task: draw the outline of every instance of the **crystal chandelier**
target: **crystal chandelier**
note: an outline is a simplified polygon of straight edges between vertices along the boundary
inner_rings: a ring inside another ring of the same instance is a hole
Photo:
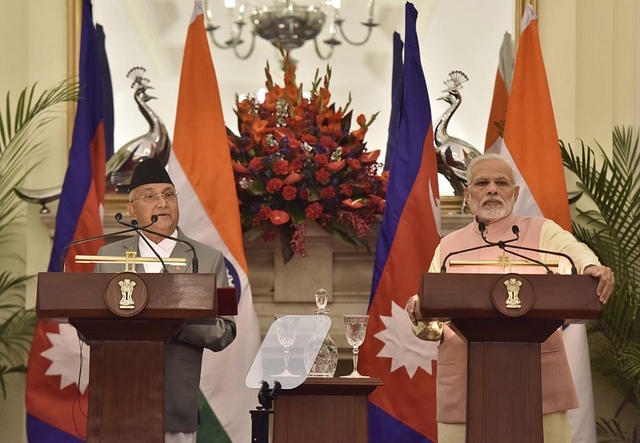
[[[367,0],[367,10],[368,18],[366,22],[361,23],[368,31],[363,41],[353,41],[346,36],[343,29],[344,19],[340,16],[341,0],[324,0],[318,5],[298,5],[295,0],[274,0],[272,5],[263,5],[253,1],[237,4],[235,0],[223,0],[228,13],[229,35],[228,39],[222,43],[216,40],[214,32],[221,27],[215,24],[210,6],[211,0],[205,0],[206,28],[214,45],[222,49],[232,49],[238,58],[245,59],[252,54],[255,44],[256,35],[271,42],[275,46],[287,51],[301,47],[307,40],[313,40],[316,53],[323,60],[330,58],[336,46],[342,43],[340,37],[349,44],[358,46],[367,43],[374,29],[378,24],[373,22],[374,0]],[[323,53],[318,42],[319,35],[328,22],[327,38],[321,41],[326,45]],[[250,23],[250,29],[247,33],[251,41],[245,42],[245,26]]]

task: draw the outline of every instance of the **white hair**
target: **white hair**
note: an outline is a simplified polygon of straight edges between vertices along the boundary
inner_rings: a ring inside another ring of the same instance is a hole
[[[469,164],[466,171],[466,176],[468,184],[472,182],[473,172],[476,166],[480,163],[484,161],[500,161],[509,167],[512,173],[512,181],[514,185],[516,181],[516,173],[514,169],[501,155],[492,153],[486,153],[488,154],[483,154],[474,158]]]

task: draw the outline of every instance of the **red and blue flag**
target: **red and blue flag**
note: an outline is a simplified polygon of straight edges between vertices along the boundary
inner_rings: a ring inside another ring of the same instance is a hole
[[[381,378],[384,384],[369,395],[369,442],[436,442],[435,398],[436,344],[415,338],[411,330],[411,324],[404,308],[409,297],[418,292],[422,274],[428,270],[435,249],[439,241],[439,196],[431,114],[428,91],[421,63],[416,25],[417,12],[413,4],[406,2],[404,62],[402,70],[403,90],[395,145],[390,167],[386,207],[377,245],[370,303],[367,335],[360,352],[361,373]]]
[[[65,175],[56,220],[56,227],[48,272],[62,271],[59,267],[59,259],[65,245],[74,240],[103,234],[102,219],[105,189],[106,146],[105,141],[102,57],[93,23],[91,0],[83,0],[79,71],[80,91],[67,170]],[[71,325],[39,322],[33,340],[29,358],[26,391],[27,429],[28,438],[31,443],[46,442],[82,442],[86,435],[86,421],[88,393],[88,347],[81,354],[76,330]],[[66,270],[74,272],[91,272],[93,265],[77,265],[72,258],[77,254],[96,255],[103,241],[94,241],[74,246],[69,252]]]

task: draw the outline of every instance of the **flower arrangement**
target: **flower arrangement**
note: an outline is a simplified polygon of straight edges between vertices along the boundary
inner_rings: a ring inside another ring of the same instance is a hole
[[[260,101],[254,97],[236,98],[239,136],[229,132],[231,155],[240,207],[242,226],[246,236],[251,239],[261,236],[266,240],[272,240],[278,230],[282,235],[284,261],[288,261],[295,253],[306,256],[305,242],[306,222],[313,221],[335,237],[352,245],[370,249],[365,238],[384,210],[386,181],[377,173],[381,166],[377,161],[380,151],[367,151],[364,135],[377,114],[367,120],[363,114],[357,117],[358,128],[351,132],[352,111],[348,110],[351,100],[342,109],[330,103],[331,95],[329,88],[331,73],[330,67],[321,79],[317,71],[308,96],[304,96],[302,85],[296,84],[295,73],[296,67],[285,53],[283,65],[285,74],[283,87],[274,83],[268,63],[265,70],[267,91],[264,100]]]

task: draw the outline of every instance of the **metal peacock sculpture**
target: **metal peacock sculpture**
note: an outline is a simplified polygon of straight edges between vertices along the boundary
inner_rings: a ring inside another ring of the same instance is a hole
[[[466,169],[471,160],[481,154],[476,148],[466,141],[450,136],[447,131],[448,124],[463,100],[460,91],[463,83],[469,79],[462,71],[451,71],[445,83],[446,89],[442,91],[447,94],[437,99],[447,102],[449,106],[437,121],[434,132],[434,142],[439,173],[447,179],[453,188],[455,195],[463,196],[463,188],[466,184]]]
[[[121,147],[108,161],[106,165],[106,188],[124,193],[128,192],[128,186],[133,170],[138,163],[147,158],[156,157],[160,159],[163,165],[167,164],[171,148],[171,141],[165,126],[161,119],[149,106],[147,102],[155,97],[148,95],[146,90],[154,88],[149,86],[149,79],[144,77],[145,69],[141,67],[134,67],[128,72],[127,77],[133,79],[134,97],[140,111],[149,124],[150,128],[148,132],[130,141]],[[14,191],[21,199],[27,202],[41,205],[40,213],[48,213],[47,203],[58,200],[60,196],[62,187],[58,186],[45,189],[28,189],[16,187]]]
[[[128,192],[128,187],[134,168],[143,160],[154,157],[160,159],[163,165],[167,164],[171,148],[171,142],[166,127],[160,118],[147,103],[150,100],[156,98],[147,94],[148,89],[154,89],[149,86],[149,79],[144,77],[146,70],[141,67],[134,67],[128,72],[127,77],[133,80],[132,87],[135,91],[134,98],[142,115],[149,124],[149,132],[137,137],[123,145],[108,161],[106,165],[106,183],[107,189],[115,187],[116,192]]]

